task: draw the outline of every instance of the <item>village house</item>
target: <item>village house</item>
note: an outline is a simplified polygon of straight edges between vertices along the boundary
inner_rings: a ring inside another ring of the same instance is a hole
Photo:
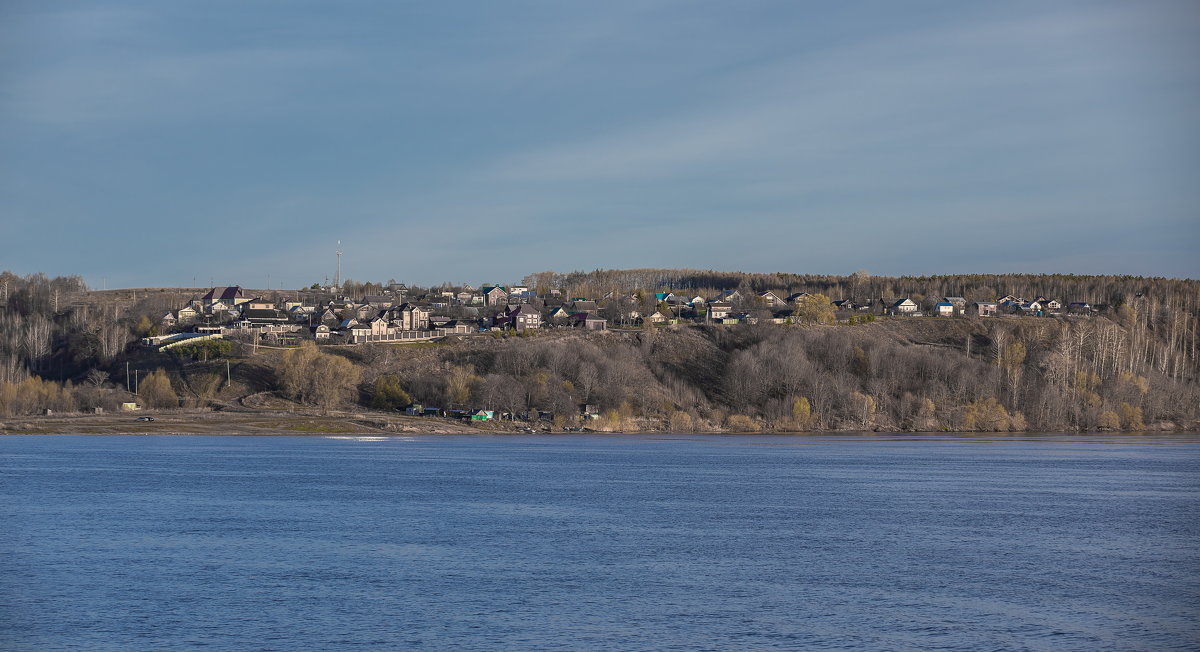
[[[201,305],[209,307],[209,312],[216,312],[210,307],[216,304],[220,303],[227,308],[247,302],[249,298],[245,296],[243,290],[238,286],[223,286],[219,287],[214,287],[200,298]]]
[[[541,327],[542,316],[537,310],[527,303],[512,305],[505,311],[502,323],[499,319],[496,325],[504,327],[511,328],[519,332],[522,332],[528,329],[537,329]]]
[[[934,315],[941,317],[953,317],[956,313],[956,309],[953,303],[946,301],[935,303],[934,310]]]
[[[582,298],[576,298],[567,303],[568,312],[572,313],[587,312],[594,312],[599,309],[596,301]]]
[[[959,315],[966,313],[967,301],[964,297],[947,296],[942,298],[942,302],[948,303],[952,305],[954,310],[954,314]]]
[[[625,309],[620,312],[619,321],[624,324],[628,325],[633,324],[642,324],[642,316],[639,310],[633,309]]]
[[[367,295],[362,298],[362,303],[370,305],[378,309],[382,309],[389,308],[396,303],[396,298],[390,295]]]
[[[380,308],[367,304],[355,305],[352,312],[357,320],[365,321],[376,315],[380,312]]]
[[[881,298],[879,301],[879,314],[884,315],[907,316],[916,316],[918,313],[918,305],[909,298]]]
[[[508,301],[508,292],[506,288],[502,286],[483,285],[481,289],[481,294],[484,304],[488,306],[505,305]]]
[[[314,316],[314,307],[299,305],[295,305],[285,309],[289,317],[293,322],[300,323],[306,323],[311,321]]]
[[[731,290],[725,290],[721,292],[715,297],[708,302],[712,303],[732,303],[743,300],[743,296],[739,290],[735,289]]]
[[[242,311],[242,320],[251,324],[261,325],[262,324],[283,324],[289,321],[286,314],[272,308],[247,308]]]
[[[1036,316],[1042,316],[1044,313],[1042,303],[1035,301],[1031,301],[1019,304],[1013,304],[1010,306],[1015,313]]]
[[[731,304],[722,302],[708,303],[707,310],[707,315],[708,319],[715,320],[724,319],[729,316],[729,315],[732,310]]]
[[[786,305],[787,302],[771,291],[766,291],[758,293],[757,298],[768,307],[772,308],[779,307]]]
[[[438,336],[457,335],[464,335],[473,333],[478,331],[478,325],[471,322],[462,320],[451,320],[432,327]]]
[[[353,324],[343,329],[349,337],[348,341],[352,343],[360,343],[368,341],[372,332],[372,327],[368,324],[364,324],[360,323],[355,320],[351,320]]]
[[[341,317],[337,312],[330,308],[325,308],[319,315],[317,321],[328,324],[335,325],[341,321]]]
[[[606,330],[607,325],[607,321],[596,314],[586,313],[572,313],[568,319],[568,324],[574,327],[589,330]]]
[[[177,311],[177,324],[180,326],[188,325],[194,323],[198,320],[200,312],[190,305],[189,305],[182,308]]]
[[[977,302],[974,304],[977,309],[977,315],[980,317],[992,317],[997,315],[999,308],[999,302],[986,302]]]
[[[427,308],[410,303],[405,303],[384,311],[387,319],[391,321],[399,330],[425,330],[429,328],[429,322],[430,312]]]

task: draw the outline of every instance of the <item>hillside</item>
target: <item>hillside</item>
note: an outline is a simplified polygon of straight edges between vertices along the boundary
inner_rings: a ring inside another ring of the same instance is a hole
[[[412,402],[445,410],[485,410],[517,416],[511,427],[674,430],[1087,431],[1197,428],[1200,407],[1197,358],[1197,282],[1113,277],[1031,277],[1046,287],[1111,289],[1102,311],[1086,316],[967,318],[885,318],[867,323],[686,325],[590,333],[559,329],[453,338],[438,343],[323,346],[308,353],[235,344],[196,359],[139,346],[133,340],[151,326],[154,313],[197,293],[184,287],[89,292],[77,279],[24,278],[0,315],[0,417],[25,417],[49,409],[59,413],[118,407],[138,385],[138,401],[151,405],[202,410],[385,416]],[[934,277],[940,288],[961,287],[964,278],[993,283],[998,277]],[[838,277],[821,283],[885,285],[881,279]],[[766,277],[731,275],[723,279],[753,285]],[[592,406],[599,419],[581,416],[582,406]],[[1138,288],[1162,290],[1154,293],[1115,294]],[[795,276],[794,282],[817,283],[819,279]],[[715,280],[696,272],[695,283]]]
[[[685,327],[591,333],[548,331],[532,336],[458,338],[435,344],[322,347],[322,354],[351,362],[357,376],[347,400],[327,407],[329,412],[359,419],[396,412],[370,409],[381,378],[395,380],[411,401],[444,409],[482,409],[530,417],[511,426],[553,429],[584,427],[599,430],[749,431],[913,430],[986,431],[1134,430],[1196,428],[1200,398],[1194,378],[1171,378],[1152,372],[1143,376],[1123,369],[1129,362],[1108,353],[1107,344],[1125,333],[1107,320],[937,320],[895,319],[854,326],[779,327],[775,326]],[[280,376],[286,351],[249,347],[227,358],[198,363],[169,354],[146,353],[131,359],[137,369],[162,369],[182,404],[226,411],[319,414],[319,409],[289,398]],[[601,418],[580,418],[580,405],[594,404]]]

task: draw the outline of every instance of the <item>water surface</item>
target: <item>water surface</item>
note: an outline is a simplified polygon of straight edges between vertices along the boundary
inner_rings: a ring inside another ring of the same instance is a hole
[[[1200,648],[1200,438],[1194,435],[1153,437],[663,436],[569,436],[306,437],[0,437],[0,648],[17,650],[316,649],[890,649],[1164,650]]]

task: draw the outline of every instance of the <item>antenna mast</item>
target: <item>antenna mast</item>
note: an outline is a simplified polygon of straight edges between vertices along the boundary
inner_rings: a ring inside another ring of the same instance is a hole
[[[340,292],[341,272],[341,257],[343,252],[340,249],[340,239],[336,250],[337,262],[337,269],[334,280],[334,292]]]

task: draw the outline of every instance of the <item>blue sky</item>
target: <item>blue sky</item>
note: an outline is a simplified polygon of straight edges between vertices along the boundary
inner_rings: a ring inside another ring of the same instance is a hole
[[[767,272],[909,274],[976,272],[1110,273],[1200,278],[1200,8],[1193,2],[512,2],[10,2],[0,6],[0,267],[20,273],[81,274],[95,287],[230,284],[292,288],[333,277],[335,242],[342,241],[345,276],[361,280],[512,282],[533,271],[645,267],[683,267]]]

